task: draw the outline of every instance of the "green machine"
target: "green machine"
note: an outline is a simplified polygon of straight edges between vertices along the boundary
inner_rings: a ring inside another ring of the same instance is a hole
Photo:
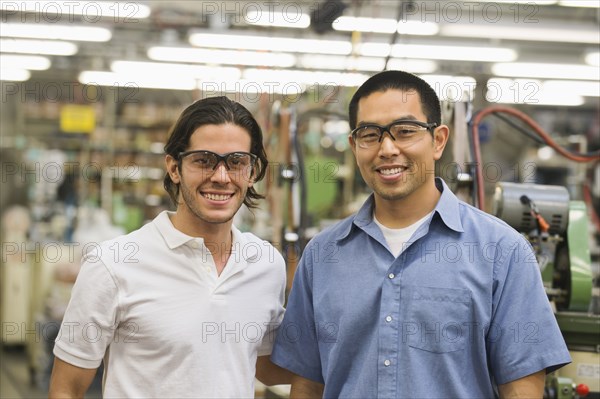
[[[500,218],[527,237],[535,251],[548,297],[555,308],[555,314],[563,336],[570,350],[573,362],[547,378],[546,397],[564,399],[581,397],[600,398],[600,316],[594,307],[593,282],[589,244],[588,218],[585,204],[580,201],[571,201],[567,188],[560,186],[554,186],[503,182],[496,185],[493,214]]]

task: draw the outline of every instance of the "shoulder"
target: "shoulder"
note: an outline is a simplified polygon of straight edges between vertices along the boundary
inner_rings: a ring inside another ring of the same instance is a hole
[[[273,263],[285,266],[284,258],[276,247],[268,241],[261,238],[250,232],[240,232],[240,243],[241,247],[239,249],[245,258],[257,256],[260,261],[267,263]]]
[[[328,244],[335,243],[346,238],[350,234],[353,227],[353,223],[356,215],[353,214],[338,222],[332,225],[327,227],[312,238],[308,245],[323,244]]]
[[[461,220],[466,231],[470,231],[475,229],[479,232],[487,232],[487,235],[491,235],[500,238],[505,238],[514,242],[524,240],[524,237],[512,227],[502,220],[495,216],[485,212],[473,206],[462,201],[459,201],[459,205]]]

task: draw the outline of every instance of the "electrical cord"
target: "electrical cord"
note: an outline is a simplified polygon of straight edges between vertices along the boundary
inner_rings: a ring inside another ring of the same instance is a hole
[[[493,114],[505,113],[520,119],[532,128],[534,133],[541,137],[544,142],[565,158],[578,162],[596,162],[600,161],[600,151],[585,154],[581,154],[569,151],[556,143],[547,132],[532,119],[524,113],[513,108],[501,106],[493,106],[479,111],[470,122],[471,126],[471,131],[473,151],[473,156],[475,163],[475,172],[476,192],[475,203],[479,209],[485,211],[485,193],[482,169],[481,154],[479,135],[479,125],[486,116]]]

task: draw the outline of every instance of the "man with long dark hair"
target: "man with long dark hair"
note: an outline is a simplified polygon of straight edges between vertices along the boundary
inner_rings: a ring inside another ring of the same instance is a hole
[[[54,351],[56,358],[51,380],[50,397],[82,397],[88,388],[100,363],[104,361],[103,396],[108,397],[130,398],[203,397],[254,397],[254,376],[268,385],[288,382],[288,373],[269,362],[275,331],[282,318],[285,287],[285,266],[282,256],[268,243],[249,233],[241,233],[231,221],[243,203],[252,208],[261,197],[253,185],[264,177],[267,163],[260,127],[249,111],[240,104],[221,96],[198,101],[186,108],[175,124],[165,147],[167,172],[164,181],[165,188],[177,206],[176,212],[162,212],[151,222],[134,232],[99,245],[95,251],[86,255],[57,339]]]

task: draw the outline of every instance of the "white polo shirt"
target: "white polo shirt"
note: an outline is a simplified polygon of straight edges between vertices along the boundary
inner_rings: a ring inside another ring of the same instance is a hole
[[[211,244],[184,234],[173,227],[168,212],[162,212],[152,222],[129,234],[100,244],[85,257],[53,351],[58,358],[81,368],[97,368],[104,358],[103,396],[124,398],[208,397],[253,398],[256,356],[270,355],[276,329],[282,320],[286,276],[284,259],[273,246],[250,233],[242,233],[234,226],[232,253],[222,273],[219,277],[210,250]]]

